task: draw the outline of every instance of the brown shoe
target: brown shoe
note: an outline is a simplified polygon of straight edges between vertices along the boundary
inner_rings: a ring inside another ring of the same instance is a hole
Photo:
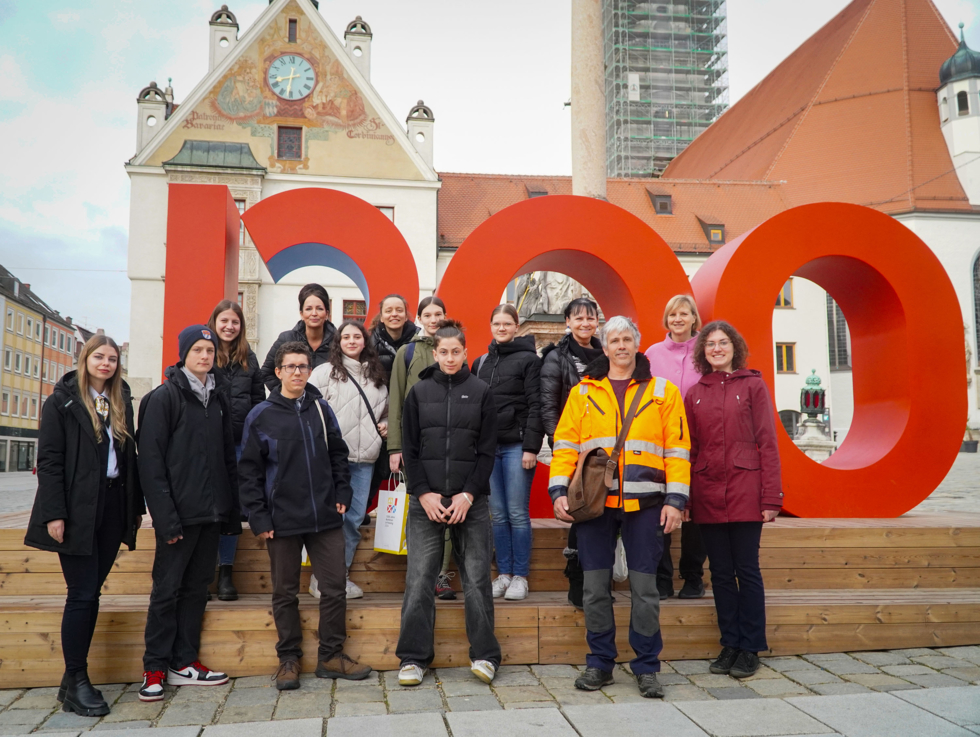
[[[340,678],[348,680],[362,680],[368,677],[372,671],[371,666],[360,665],[345,653],[341,653],[327,661],[319,661],[315,673],[318,678]]]
[[[300,686],[299,674],[300,676],[300,667],[298,662],[294,660],[288,660],[281,663],[274,677],[277,690],[291,690],[298,689]]]

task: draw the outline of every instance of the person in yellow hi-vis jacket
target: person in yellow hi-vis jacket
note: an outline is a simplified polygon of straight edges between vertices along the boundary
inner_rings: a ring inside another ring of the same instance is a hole
[[[584,572],[584,608],[589,649],[586,672],[574,682],[578,689],[596,690],[611,683],[617,654],[611,588],[617,533],[621,530],[628,565],[632,605],[629,642],[636,654],[630,665],[643,697],[662,698],[664,693],[656,675],[660,670],[659,655],[663,646],[659,622],[660,602],[656,574],[663,547],[663,535],[677,529],[689,497],[690,471],[690,437],[680,389],[662,377],[651,377],[649,360],[639,351],[641,337],[638,328],[627,316],[610,317],[599,335],[605,355],[589,364],[579,385],[572,389],[555,433],[549,488],[557,520],[572,521],[568,514],[567,490],[581,454],[602,447],[611,457],[616,440],[637,391],[642,393],[619,460],[618,467],[601,516],[578,524],[579,555]]]

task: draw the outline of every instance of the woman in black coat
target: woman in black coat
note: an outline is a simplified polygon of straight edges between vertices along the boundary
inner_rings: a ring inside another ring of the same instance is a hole
[[[208,326],[218,338],[219,345],[215,358],[215,373],[223,375],[226,381],[217,383],[226,387],[231,414],[234,439],[236,447],[236,458],[240,458],[243,432],[246,418],[253,407],[265,400],[265,391],[257,358],[249,346],[246,336],[246,325],[243,311],[237,302],[223,300],[214,308]],[[233,583],[233,567],[239,537],[234,535],[222,535],[219,542],[218,600],[233,601],[238,599],[238,592]]]
[[[329,345],[337,329],[330,320],[330,305],[329,296],[325,288],[318,284],[312,283],[302,287],[298,295],[300,320],[292,329],[281,333],[270,349],[261,370],[262,381],[270,392],[279,387],[280,382],[275,373],[275,357],[280,346],[289,342],[301,342],[307,345],[313,357],[313,368],[329,360]]]
[[[96,334],[83,346],[78,361],[79,370],[70,372],[61,379],[43,406],[38,449],[38,489],[25,541],[25,545],[58,553],[67,588],[67,598],[62,620],[61,639],[66,669],[58,695],[66,710],[85,716],[103,716],[111,711],[100,692],[92,686],[87,673],[87,657],[97,621],[101,588],[113,565],[121,543],[125,542],[130,550],[135,550],[136,534],[145,511],[138,476],[132,402],[129,388],[119,375],[119,348],[111,338]]]
[[[541,391],[541,412],[544,430],[550,445],[554,445],[554,434],[570,392],[579,382],[586,367],[593,360],[603,355],[600,341],[594,336],[598,326],[598,305],[588,298],[579,298],[569,302],[564,311],[568,333],[559,342],[544,349],[540,383]],[[569,578],[569,603],[582,610],[583,574],[578,558],[576,525],[570,527],[565,555],[568,560],[564,575]]]
[[[474,362],[476,375],[491,387],[497,411],[497,445],[493,471],[490,479],[491,491],[490,502],[498,576],[493,582],[493,597],[520,601],[527,597],[532,535],[529,511],[530,492],[538,453],[541,449],[543,434],[540,413],[540,376],[541,360],[537,354],[533,336],[515,337],[519,323],[517,310],[511,304],[501,304],[491,314],[491,329],[494,339],[489,346],[489,353]]]
[[[394,361],[399,348],[410,343],[419,330],[418,326],[409,320],[408,303],[404,297],[398,294],[390,294],[382,300],[379,307],[379,314],[373,323],[371,335],[373,345],[377,351],[386,377],[386,385],[389,385]],[[387,453],[382,453],[382,457],[387,457]]]

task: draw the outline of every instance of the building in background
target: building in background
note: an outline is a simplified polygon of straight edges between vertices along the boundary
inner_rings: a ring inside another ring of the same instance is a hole
[[[0,265],[0,312],[3,316],[3,326],[0,333],[3,362],[0,371],[0,471],[30,471],[34,467],[41,409],[59,379],[74,366],[74,329],[69,318],[64,318],[31,291],[30,285],[22,282]]]
[[[607,173],[609,177],[658,177],[676,156],[726,110],[728,100],[726,4],[724,0],[675,0],[665,3],[630,0],[603,0],[603,22],[605,66]]]

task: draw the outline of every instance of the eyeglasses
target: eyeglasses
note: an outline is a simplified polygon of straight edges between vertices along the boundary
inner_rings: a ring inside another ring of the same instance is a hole
[[[716,348],[725,349],[729,348],[733,343],[729,340],[721,340],[716,343],[714,342],[709,342],[704,345],[707,350],[712,350]]]
[[[305,375],[311,371],[311,366],[305,364],[301,365],[294,365],[290,364],[281,366],[281,371],[287,375],[291,375],[298,371],[301,375]]]

